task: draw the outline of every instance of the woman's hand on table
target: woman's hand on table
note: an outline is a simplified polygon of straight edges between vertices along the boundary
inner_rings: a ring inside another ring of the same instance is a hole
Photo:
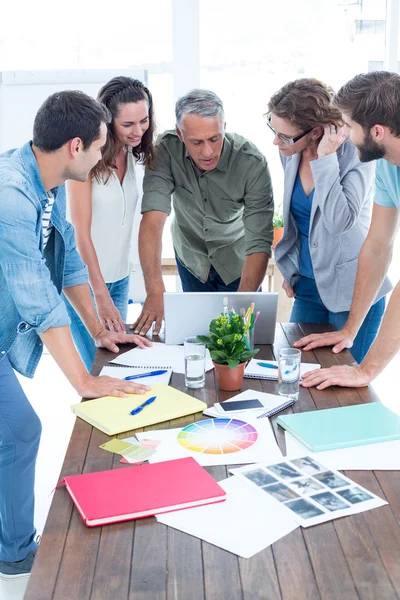
[[[345,387],[360,387],[367,386],[370,382],[372,380],[363,369],[362,365],[353,366],[343,365],[336,365],[329,368],[315,370],[304,374],[300,383],[303,387],[317,387],[318,390],[322,390],[333,385]]]

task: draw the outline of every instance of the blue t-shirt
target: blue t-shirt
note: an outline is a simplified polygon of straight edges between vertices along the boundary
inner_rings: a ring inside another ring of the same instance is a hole
[[[376,173],[376,182],[375,203],[381,206],[388,207],[396,207],[400,211],[400,167],[397,166],[390,163],[384,159],[377,160]]]
[[[312,190],[311,195],[307,197],[302,186],[299,174],[297,174],[291,197],[291,212],[295,220],[300,236],[300,262],[299,271],[300,275],[310,278],[314,278],[313,267],[309,247],[309,237],[310,219],[314,189]]]

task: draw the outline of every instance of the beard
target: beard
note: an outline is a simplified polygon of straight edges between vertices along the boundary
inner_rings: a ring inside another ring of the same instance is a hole
[[[370,133],[365,136],[364,143],[361,145],[356,145],[359,154],[360,162],[369,162],[375,160],[380,159],[384,157],[386,153],[385,147],[381,145],[374,141]]]

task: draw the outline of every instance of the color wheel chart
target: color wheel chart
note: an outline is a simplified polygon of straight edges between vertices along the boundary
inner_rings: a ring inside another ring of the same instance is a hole
[[[187,426],[178,434],[177,439],[178,443],[185,448],[193,452],[208,454],[227,454],[244,450],[250,447],[257,441],[258,435],[257,431],[252,425],[236,419],[218,418],[200,421]]]

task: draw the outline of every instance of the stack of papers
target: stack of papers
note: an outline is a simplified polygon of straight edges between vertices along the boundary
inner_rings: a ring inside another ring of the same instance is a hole
[[[386,442],[352,447],[312,453],[289,433],[285,431],[286,449],[287,457],[294,458],[302,457],[308,454],[332,469],[341,470],[400,470],[400,440]]]
[[[132,366],[144,366],[150,368],[148,370],[164,368],[159,365],[169,365],[175,373],[185,374],[184,347],[179,345],[167,345],[160,343],[153,342],[152,346],[143,349],[139,348],[135,348],[115,358],[110,362],[116,364]],[[213,369],[213,364],[208,350],[206,350],[206,363],[205,367],[206,371]]]

